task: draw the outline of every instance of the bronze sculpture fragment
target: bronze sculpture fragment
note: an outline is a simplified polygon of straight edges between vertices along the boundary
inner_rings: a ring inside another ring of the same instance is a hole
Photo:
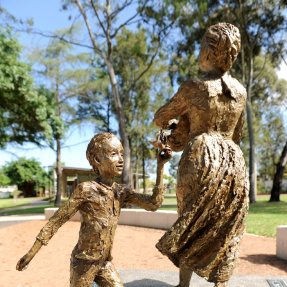
[[[94,281],[100,286],[123,286],[121,279],[112,262],[111,250],[121,208],[122,204],[129,203],[141,207],[147,210],[154,211],[158,209],[161,205],[164,197],[163,176],[163,169],[164,165],[171,157],[171,149],[167,146],[160,146],[157,158],[157,173],[156,186],[154,187],[152,195],[141,194],[136,192],[127,186],[118,184],[114,182],[114,177],[122,175],[123,165],[123,148],[121,143],[117,137],[110,133],[100,133],[93,137],[88,146],[87,151],[87,158],[94,171],[100,176],[94,181],[90,181],[79,184],[68,201],[64,203],[39,233],[34,244],[27,254],[22,257],[15,268],[20,271],[26,269],[29,263],[40,249],[43,245],[47,245],[49,241],[61,226],[66,222],[79,210],[82,215],[82,219],[78,242],[72,253],[70,268],[70,286],[75,287],[92,287]]]
[[[154,123],[162,129],[172,129],[171,133],[167,137],[167,142],[173,151],[183,151],[178,169],[177,193],[178,209],[179,218],[171,228],[158,242],[157,248],[173,262],[180,270],[180,281],[178,287],[189,287],[192,271],[218,286],[226,286],[229,279],[233,272],[238,255],[240,243],[245,229],[245,224],[249,202],[248,198],[249,188],[249,182],[243,155],[238,145],[242,137],[246,99],[246,90],[239,82],[226,73],[231,67],[237,56],[240,49],[240,33],[236,27],[227,23],[220,23],[209,28],[203,38],[199,58],[200,68],[207,73],[204,77],[188,80],[181,85],[178,91],[171,100],[157,111],[154,117]]]

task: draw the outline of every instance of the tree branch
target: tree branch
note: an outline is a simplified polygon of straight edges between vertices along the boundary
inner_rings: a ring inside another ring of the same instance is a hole
[[[22,29],[18,29],[14,27],[10,27],[15,31],[20,32],[30,33],[42,36],[47,38],[51,38],[58,39],[64,42],[72,44],[78,46],[90,49],[95,49],[91,46],[90,46],[83,44],[78,43],[73,41],[67,40],[63,37],[65,36],[60,36],[53,34],[49,35],[39,31],[33,30],[29,30],[29,31]]]
[[[268,52],[264,54],[266,55],[265,56],[264,63],[259,73],[255,76],[254,77],[253,81],[254,81],[258,78],[265,68],[265,64],[266,66]]]
[[[128,1],[130,2],[124,1],[127,3],[123,4],[123,6],[116,10],[112,13],[111,14],[111,18],[113,19],[123,10],[127,7],[132,4],[133,0]]]
[[[111,63],[112,61],[112,53],[113,49],[112,48],[111,35],[110,35],[112,23],[111,25],[111,16],[110,12],[111,8],[110,4],[110,0],[108,0],[106,1],[107,5],[106,13],[107,21],[107,31],[106,35],[108,50],[108,58]]]
[[[262,26],[261,20],[260,23],[258,27],[257,33],[256,34],[255,39],[251,48],[252,52],[254,48],[258,39],[260,34],[260,30]]]
[[[93,50],[98,54],[105,60],[106,60],[106,56],[104,52],[100,49],[97,47],[93,33],[86,14],[79,0],[75,0],[75,1],[78,6],[81,13],[83,17],[88,30],[93,47]]]
[[[270,33],[268,29],[268,33],[271,38],[272,38],[274,44],[278,49],[278,44],[277,44],[273,34]],[[285,64],[286,66],[287,64],[287,63],[283,55],[280,53],[280,55],[282,59]]]
[[[118,32],[123,26],[131,24],[129,22],[136,18],[143,10],[148,2],[150,1],[148,0],[146,0],[146,1],[142,7],[140,11],[139,11],[125,22],[119,26],[111,36],[111,38],[114,38],[116,36]],[[123,6],[119,9],[120,11],[124,9],[125,7],[125,5]]]
[[[102,21],[101,21],[96,8],[93,2],[93,0],[89,0],[93,8],[97,18],[103,31],[105,35],[106,36],[107,36],[107,32],[104,27]]]

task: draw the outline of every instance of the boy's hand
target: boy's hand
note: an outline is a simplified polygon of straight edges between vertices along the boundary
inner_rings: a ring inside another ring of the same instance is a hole
[[[18,262],[16,266],[16,270],[21,271],[25,270],[26,268],[27,270],[28,265],[34,256],[31,256],[31,254],[29,254],[29,252],[23,256]]]
[[[36,254],[40,249],[42,245],[42,244],[37,238],[34,244],[30,250],[19,260],[16,266],[16,270],[21,271],[27,269],[28,265],[32,259],[33,259]]]
[[[166,144],[164,149],[159,149],[157,156],[157,163],[163,165],[167,162],[172,158],[172,152],[171,148],[167,145]]]

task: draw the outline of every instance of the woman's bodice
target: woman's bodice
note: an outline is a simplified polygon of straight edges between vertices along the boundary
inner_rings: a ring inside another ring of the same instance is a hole
[[[174,118],[180,117],[178,125],[172,131],[169,137],[169,143],[174,151],[179,151],[183,149],[185,144],[189,138],[203,133],[214,132],[220,133],[224,138],[232,140],[238,144],[242,136],[244,118],[244,114],[246,102],[246,90],[238,81],[229,76],[225,75],[223,77],[215,79],[206,77],[197,79],[192,79],[183,83],[180,87],[176,95],[165,105],[155,113],[154,123],[163,128],[167,128],[168,121]]]

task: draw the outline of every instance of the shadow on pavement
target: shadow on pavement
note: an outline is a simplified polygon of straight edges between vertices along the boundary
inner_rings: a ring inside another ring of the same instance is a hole
[[[143,279],[141,280],[135,280],[131,282],[127,283],[124,284],[125,287],[139,287],[137,286],[146,287],[173,287],[173,285],[167,284],[163,282],[157,280],[147,279]]]
[[[173,285],[167,284],[163,282],[157,280],[149,279],[143,279],[141,280],[135,280],[131,282],[127,283],[124,284],[124,287],[159,287],[173,287]],[[94,287],[98,287],[98,286],[94,281],[93,286]]]
[[[279,258],[274,255],[262,254],[257,254],[255,255],[250,255],[243,257],[241,257],[241,260],[245,260],[255,264],[260,264],[269,265],[278,268],[282,270],[287,271],[287,261],[284,260]]]

